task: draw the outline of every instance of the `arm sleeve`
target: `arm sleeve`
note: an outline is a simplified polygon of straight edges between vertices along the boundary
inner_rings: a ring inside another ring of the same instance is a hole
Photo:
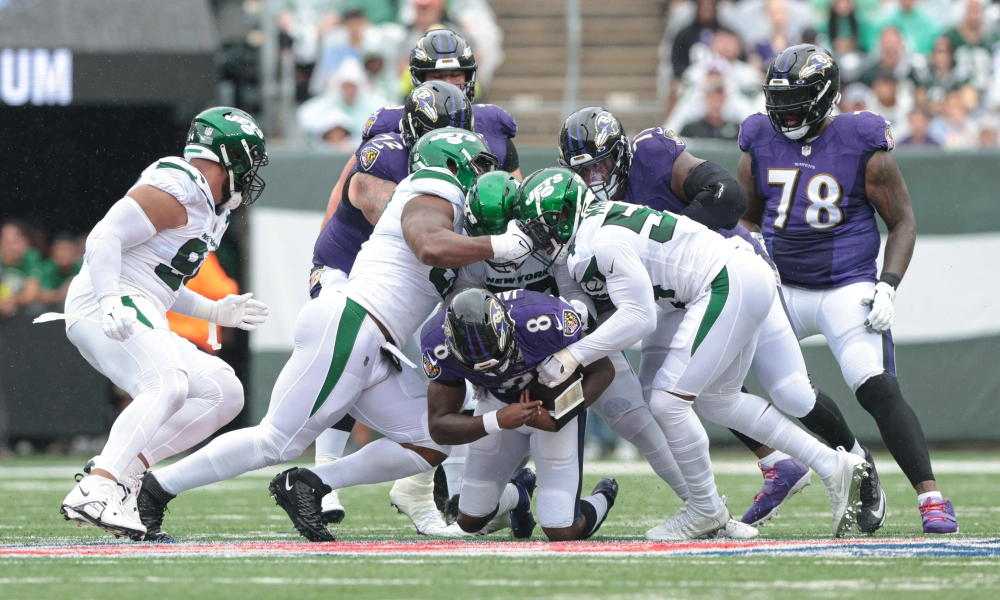
[[[177,298],[169,310],[176,313],[204,320],[210,320],[212,309],[215,302],[191,290],[185,285],[181,285],[179,289]]]
[[[741,216],[745,213],[748,206],[748,197],[736,178],[723,167],[711,161],[705,161],[693,169],[684,183],[684,193],[692,201],[680,214],[692,219],[714,231],[721,229],[732,229],[737,225]]]
[[[89,235],[86,244],[90,275],[97,299],[107,296],[120,296],[121,259],[122,252],[147,240],[157,233],[155,228],[138,203],[127,195],[116,203]]]
[[[606,276],[609,295],[617,309],[615,313],[589,335],[569,347],[570,352],[585,366],[613,353],[629,347],[653,332],[656,327],[656,305],[649,276],[634,249],[626,244],[606,243],[596,253],[600,272]]]
[[[592,298],[585,292],[580,284],[573,279],[566,264],[555,264],[552,268],[553,273],[560,296],[567,301],[573,300],[577,300],[583,303],[586,307],[588,311],[588,318],[592,320],[596,319],[597,313],[595,305]]]
[[[506,154],[505,161],[501,168],[506,172],[511,173],[519,168],[519,156],[512,138],[506,138]]]

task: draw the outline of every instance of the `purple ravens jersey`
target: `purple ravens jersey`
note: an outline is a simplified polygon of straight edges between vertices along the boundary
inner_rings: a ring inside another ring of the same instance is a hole
[[[785,284],[811,289],[828,289],[862,281],[876,282],[876,259],[881,242],[874,211],[865,194],[865,168],[872,154],[879,150],[892,150],[893,144],[888,122],[874,113],[864,111],[838,115],[822,134],[811,142],[791,140],[775,131],[766,115],[756,114],[746,119],[740,128],[739,147],[751,156],[758,197],[765,203],[762,231],[770,253]]]
[[[344,186],[343,196],[334,213],[321,232],[315,244],[313,262],[315,267],[326,266],[338,269],[349,275],[361,246],[370,236],[374,228],[361,211],[347,200],[349,183]],[[361,145],[356,154],[356,164],[349,173],[348,180],[356,173],[367,173],[381,179],[398,183],[409,175],[408,164],[409,154],[398,133],[378,134]]]
[[[448,384],[467,380],[486,389],[502,402],[518,403],[521,393],[534,378],[537,365],[551,355],[578,340],[583,328],[581,318],[569,304],[561,299],[544,294],[525,290],[514,290],[501,293],[497,296],[504,305],[515,325],[515,336],[519,352],[514,362],[503,375],[492,376],[476,372],[467,372],[452,358],[445,343],[444,325],[445,311],[439,312],[425,323],[421,333],[421,347],[423,368],[429,379]]]
[[[625,202],[647,206],[656,210],[673,212],[679,215],[689,204],[676,196],[671,190],[672,167],[677,158],[686,150],[685,143],[671,131],[657,127],[644,130],[634,137],[631,143],[632,159],[626,193]],[[733,229],[717,231],[726,238],[737,236],[748,242],[754,249],[758,255],[763,254],[763,249],[759,242],[751,236],[749,231],[740,224]]]
[[[517,126],[512,116],[503,109],[497,106],[489,104],[473,104],[474,131],[482,136],[490,150],[497,158],[500,169],[507,170],[507,140],[516,136]],[[382,133],[399,133],[399,127],[403,114],[403,106],[388,106],[378,110],[370,116],[363,129],[363,135],[366,139]]]

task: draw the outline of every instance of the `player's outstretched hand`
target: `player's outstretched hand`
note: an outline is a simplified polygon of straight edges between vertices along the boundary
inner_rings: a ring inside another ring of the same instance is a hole
[[[893,303],[895,296],[895,290],[888,282],[878,282],[875,287],[870,297],[861,299],[861,305],[872,307],[869,315],[864,324],[867,330],[872,333],[881,333],[890,329],[893,322]]]
[[[529,426],[543,431],[554,432],[558,430],[558,426],[556,422],[549,412],[542,407],[539,407],[535,414],[525,424]],[[531,400],[529,392],[527,389],[522,392],[521,403],[528,403],[541,402]]]
[[[137,316],[135,309],[123,305],[120,297],[113,296],[106,296],[98,300],[103,310],[102,323],[102,328],[106,336],[111,339],[122,342],[129,338],[132,334]]]
[[[538,382],[550,388],[554,388],[566,381],[576,370],[580,363],[570,352],[567,348],[564,348],[543,361],[537,368],[538,378]]]
[[[515,429],[530,422],[539,412],[546,412],[541,409],[541,400],[533,401],[528,398],[527,392],[523,392],[521,398],[521,402],[514,404],[510,404],[497,411],[497,422],[501,429]]]
[[[523,259],[528,256],[533,247],[533,241],[526,233],[522,231],[516,220],[511,220],[507,226],[506,233],[492,236],[490,239],[494,254],[494,258],[512,261],[517,261]]]
[[[268,308],[264,303],[252,299],[252,292],[241,295],[229,295],[221,300],[217,301],[211,321],[226,327],[236,327],[248,331],[255,331],[258,325],[263,323],[268,314]]]

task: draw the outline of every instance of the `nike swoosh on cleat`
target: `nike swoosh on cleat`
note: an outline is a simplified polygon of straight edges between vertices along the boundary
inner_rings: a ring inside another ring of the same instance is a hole
[[[285,487],[286,491],[290,491],[293,489],[291,485],[289,483],[289,477],[290,476],[286,475],[286,480]]]
[[[880,494],[878,510],[872,510],[871,512],[873,516],[876,520],[881,520],[884,515],[885,511],[885,503]]]

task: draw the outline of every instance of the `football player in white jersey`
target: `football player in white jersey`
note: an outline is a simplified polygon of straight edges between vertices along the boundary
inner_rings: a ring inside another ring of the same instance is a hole
[[[496,160],[480,137],[462,129],[446,128],[428,133],[417,142],[410,156],[411,175],[399,184],[369,240],[362,247],[345,288],[313,298],[300,312],[295,329],[295,351],[274,385],[269,411],[260,425],[221,435],[200,451],[172,465],[145,476],[140,499],[140,516],[148,528],[160,528],[167,502],[181,492],[296,458],[322,432],[348,414],[386,436],[345,458],[310,469],[293,468],[279,474],[270,483],[271,494],[288,514],[299,533],[313,541],[331,541],[335,539],[321,519],[321,498],[332,489],[396,480],[427,471],[443,461],[450,448],[433,443],[427,429],[426,389],[413,370],[401,368],[396,341],[409,339],[454,283],[454,269],[487,258],[518,259],[531,251],[530,239],[514,224],[502,235],[476,239],[462,235],[465,192],[478,174],[496,168]]]
[[[538,367],[539,382],[557,386],[579,367],[634,345],[656,329],[658,302],[684,306],[685,314],[665,360],[654,381],[649,408],[662,429],[687,484],[689,499],[676,515],[646,533],[647,540],[689,540],[724,529],[731,515],[716,491],[705,430],[692,411],[695,399],[703,416],[711,421],[730,427],[798,458],[817,472],[828,488],[833,512],[832,534],[839,537],[851,527],[859,500],[858,486],[868,467],[864,459],[842,450],[832,451],[801,430],[761,398],[740,391],[751,362],[758,335],[776,294],[773,273],[743,239],[726,239],[685,217],[621,202],[591,201],[588,205],[572,190],[583,182],[569,169],[543,169],[524,180],[513,214],[533,240],[536,257],[546,248],[555,261],[568,256],[567,267],[573,279],[584,285],[595,279],[602,279],[616,311],[585,338],[560,351]]]
[[[69,287],[66,303],[67,336],[91,364],[134,398],[114,423],[108,441],[90,471],[62,502],[61,512],[68,518],[140,541],[146,535],[135,504],[141,474],[154,464],[202,441],[241,412],[244,389],[229,365],[169,331],[165,315],[167,309],[221,325],[253,331],[267,314],[267,307],[245,294],[212,301],[186,288],[185,282],[196,275],[208,253],[217,249],[235,208],[256,201],[265,186],[256,171],[267,163],[264,137],[253,118],[239,109],[219,107],[201,112],[192,122],[183,156],[162,158],[147,168],[125,196],[114,205],[88,236],[83,267]]]

